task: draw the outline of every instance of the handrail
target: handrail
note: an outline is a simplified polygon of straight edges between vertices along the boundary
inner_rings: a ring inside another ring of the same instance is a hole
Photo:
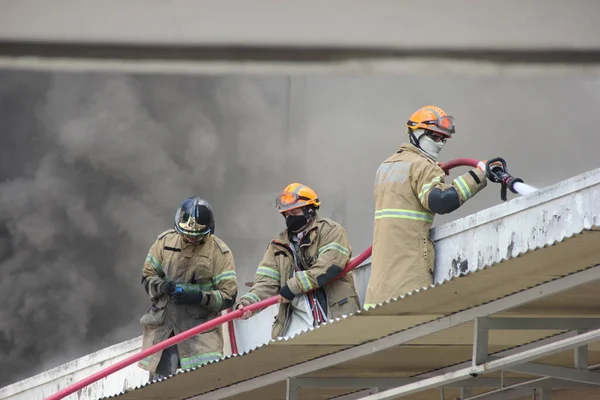
[[[233,320],[231,320],[227,322],[228,326],[228,332],[232,354],[237,354],[238,352],[237,342]],[[228,313],[234,311],[231,307],[228,309]]]
[[[59,400],[105,377],[147,357],[198,334],[234,320],[240,317],[247,311],[256,311],[261,310],[277,303],[278,296],[272,297],[227,313],[214,319],[178,334],[166,340],[156,344],[138,353],[118,362],[75,383],[46,398],[45,400]],[[339,279],[361,264],[371,256],[372,246],[353,259],[348,262],[343,272],[331,281],[332,282]],[[460,166],[467,166],[476,167],[479,161],[474,159],[464,158],[450,161],[441,166],[447,174],[450,169]],[[235,341],[235,335],[233,335],[233,341]],[[234,349],[232,341],[232,351]],[[235,346],[237,350],[237,342]]]

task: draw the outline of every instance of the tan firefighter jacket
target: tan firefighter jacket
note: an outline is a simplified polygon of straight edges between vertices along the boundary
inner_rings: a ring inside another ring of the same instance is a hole
[[[351,257],[351,249],[346,231],[338,223],[326,218],[317,217],[307,229],[307,233],[300,245],[301,256],[299,257],[302,271],[293,276],[293,253],[286,229],[271,241],[264,256],[257,269],[254,282],[249,292],[240,298],[238,304],[248,305],[279,294],[282,287],[287,285],[294,294],[304,293],[315,288],[324,292],[325,306],[321,305],[327,312],[327,319],[336,318],[343,315],[356,312],[360,307],[359,299],[356,293],[352,272],[334,282],[327,284],[342,272]],[[287,329],[292,311],[291,303],[282,303],[272,328],[272,338],[278,338]]]
[[[234,261],[231,251],[223,241],[214,235],[208,235],[203,244],[196,245],[186,242],[173,228],[160,235],[151,247],[144,264],[142,275],[142,282],[150,298],[152,306],[148,313],[157,312],[160,317],[144,327],[142,350],[169,338],[172,332],[175,335],[217,317],[220,312],[234,304],[238,289]],[[222,327],[216,327],[177,344],[181,368],[186,369],[193,368],[208,361],[222,357],[223,349]],[[201,304],[184,305],[172,303],[169,296],[160,294],[158,286],[163,280],[162,276],[177,283],[193,284],[205,294]],[[139,367],[154,373],[162,355],[161,351],[140,361]]]
[[[403,144],[398,152],[383,162],[377,172],[374,191],[375,201],[375,215],[371,273],[368,285],[364,308],[366,308],[432,284],[435,252],[433,242],[429,237],[429,231],[432,225],[434,214],[428,207],[429,195],[432,189],[437,188],[444,189],[454,187],[459,195],[460,206],[487,185],[485,173],[476,168],[457,178],[449,185],[444,183],[445,173],[437,163],[423,154],[417,147],[410,144]]]

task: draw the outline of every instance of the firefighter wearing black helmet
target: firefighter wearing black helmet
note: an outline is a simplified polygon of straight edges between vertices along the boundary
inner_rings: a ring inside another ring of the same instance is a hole
[[[174,227],[160,234],[150,249],[145,261],[142,273],[142,284],[150,299],[151,305],[140,321],[144,327],[142,348],[145,349],[166,339],[217,317],[220,312],[230,307],[235,301],[237,293],[237,282],[233,256],[227,245],[214,234],[215,228],[214,214],[209,203],[198,197],[190,197],[182,202],[175,214]],[[177,368],[190,369],[223,356],[223,341],[221,329],[217,328],[210,331],[199,334],[140,361],[139,366],[150,372],[150,380],[175,374]]]

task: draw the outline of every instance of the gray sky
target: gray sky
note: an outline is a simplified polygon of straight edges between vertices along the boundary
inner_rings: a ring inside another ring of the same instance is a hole
[[[274,195],[295,180],[315,188],[323,203],[321,215],[334,218],[348,229],[355,256],[371,244],[373,211],[373,181],[376,168],[406,140],[404,123],[412,112],[424,104],[437,104],[457,119],[457,133],[442,152],[440,162],[459,157],[486,158],[501,156],[507,160],[509,171],[539,188],[598,167],[598,138],[593,120],[600,106],[600,78],[571,76],[521,77],[423,73],[396,76],[347,75],[299,77],[184,77],[0,72],[0,304],[0,385],[5,385],[116,342],[142,334],[138,321],[147,301],[140,283],[141,264],[157,234],[170,228],[179,201],[196,194],[208,200],[216,211],[216,233],[232,247],[243,294],[270,239],[283,228],[283,220],[274,209]],[[492,185],[450,216],[436,217],[436,225],[500,203],[499,185]]]

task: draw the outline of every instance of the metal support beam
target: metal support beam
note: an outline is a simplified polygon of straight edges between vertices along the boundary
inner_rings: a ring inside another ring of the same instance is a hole
[[[589,366],[588,359],[588,346],[580,346],[582,347],[577,347],[574,352],[574,364],[575,368],[579,369],[583,369],[587,370]],[[585,331],[578,331],[579,335]]]
[[[522,364],[509,366],[503,369],[509,371],[530,374],[541,376],[554,378],[595,385],[600,385],[600,373],[585,370],[581,370],[537,363],[524,363]]]
[[[474,338],[472,362],[473,366],[479,365],[484,363],[487,359],[489,353],[488,349],[489,337],[489,329],[486,323],[484,322],[485,318],[476,318],[474,322]]]
[[[369,389],[363,390],[345,395],[340,396],[335,398],[335,400],[358,400],[364,397],[369,395],[378,393],[380,389],[376,388],[371,388]]]
[[[491,354],[490,357],[502,357],[512,355],[547,344],[554,343],[563,339],[569,338],[577,336],[577,331],[568,331],[556,335],[523,345]],[[421,374],[415,376],[415,378],[427,378],[438,375],[443,373],[455,371],[472,365],[472,361],[470,360],[461,363]],[[501,370],[501,379],[503,375]]]
[[[549,388],[543,387],[545,388],[541,388],[541,396],[540,400],[551,400],[552,398],[552,390]]]
[[[576,330],[580,333],[585,332],[581,329],[591,329],[600,327],[600,319],[596,318],[499,318],[481,317],[474,320],[474,337],[472,363],[473,366],[482,364],[488,360],[489,330]],[[587,369],[587,346],[583,346],[575,350],[575,361],[576,365],[582,365],[581,369]]]
[[[295,386],[291,378],[287,378],[286,383],[286,400],[298,400],[299,398],[299,387]]]
[[[371,378],[349,377],[337,377],[333,378],[325,377],[323,378],[292,378],[293,384],[300,388],[355,388],[394,387],[418,380],[414,378]]]
[[[375,387],[382,388],[391,388],[418,382],[423,380],[423,378],[368,378],[346,377],[337,377],[335,378],[291,378],[291,385],[300,388],[371,388]],[[472,378],[456,383],[445,385],[443,386],[447,388],[459,388],[463,389],[472,388],[500,388],[506,386],[519,385],[519,387],[528,387],[535,388],[549,385],[562,388],[569,387],[580,387],[588,385],[582,385],[582,381],[586,375],[581,374],[581,378],[576,381],[570,380],[561,381],[559,378],[555,379],[548,378],[547,382],[541,384],[538,378],[505,378],[503,383],[500,378],[492,378],[482,377]],[[594,382],[588,382],[589,385],[596,385],[600,383]],[[575,370],[566,369],[570,371],[579,372]],[[600,376],[600,374],[590,373]]]
[[[592,329],[596,329],[600,327],[600,318],[499,318],[487,317],[485,318],[479,318],[477,322],[482,328],[486,328],[490,330],[580,330],[580,331]]]
[[[582,383],[563,381],[547,377],[533,379],[523,383],[517,383],[470,397],[465,400],[474,400],[478,399],[493,400],[505,400],[520,399],[527,395],[523,392],[525,388],[537,388],[541,387],[554,388],[565,388],[569,384],[573,385],[573,387],[580,387],[597,386],[595,385],[589,385]],[[599,367],[600,365],[596,365],[589,368],[593,369]]]
[[[525,396],[536,390],[536,388],[539,388],[539,383],[542,382],[552,384],[553,379],[545,377],[530,380],[525,384],[519,383],[472,396],[464,400],[475,400],[479,399],[490,400],[505,400],[520,399]]]
[[[460,389],[460,399],[463,400],[467,398],[471,395],[471,388],[463,386]]]
[[[364,388],[371,387],[388,388],[418,382],[424,378],[366,378],[345,377],[341,378],[293,378],[293,384],[301,388],[309,387],[314,388]],[[497,378],[478,378],[465,381],[458,384],[451,384],[444,387],[499,387],[501,381]],[[531,379],[525,378],[512,378],[508,380],[509,384],[521,383]]]
[[[522,399],[527,396],[531,396],[532,392],[532,388],[524,388],[518,387],[518,388],[503,390],[497,390],[479,394],[465,399],[466,400],[513,400]]]
[[[497,300],[432,321],[385,337],[313,360],[305,362],[254,378],[203,394],[192,397],[193,400],[207,399],[216,400],[226,398],[241,393],[284,381],[291,376],[300,376],[394,347],[400,344],[471,321],[479,317],[483,317],[518,306],[595,281],[600,279],[600,264],[586,270],[575,273]]]
[[[566,339],[517,354],[490,361],[482,365],[474,366],[457,371],[430,378],[398,388],[387,390],[378,394],[365,397],[363,400],[385,400],[398,398],[425,390],[443,386],[450,383],[464,380],[468,377],[503,369],[509,369],[536,359],[600,340],[600,329],[598,329],[575,337]]]

